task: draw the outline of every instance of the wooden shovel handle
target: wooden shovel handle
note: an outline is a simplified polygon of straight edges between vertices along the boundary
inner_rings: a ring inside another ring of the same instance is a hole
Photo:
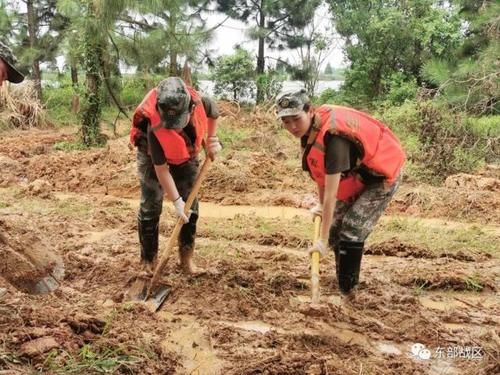
[[[311,254],[311,275],[312,303],[317,305],[319,302],[319,267],[320,255],[318,251],[316,251]],[[321,218],[318,214],[314,218],[314,227],[313,242],[320,238]]]
[[[184,222],[180,217],[176,223],[165,249],[162,253],[161,257],[156,267],[148,289],[148,295],[157,282],[162,272],[169,257],[171,249],[175,246],[177,239]],[[184,210],[185,214],[188,215],[190,209],[208,172],[211,162],[210,157],[206,156],[205,160],[195,182],[186,202]]]

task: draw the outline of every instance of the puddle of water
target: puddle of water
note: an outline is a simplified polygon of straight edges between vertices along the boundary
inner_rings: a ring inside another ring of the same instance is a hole
[[[182,363],[185,373],[189,374],[208,375],[220,373],[223,367],[223,361],[217,357],[212,348],[206,328],[202,326],[191,318],[186,316],[175,315],[175,318],[181,321],[174,327],[172,327],[172,332],[169,337],[161,342],[161,348],[166,351],[179,354],[182,358]],[[174,315],[167,312],[161,312],[160,316],[162,320],[171,321]]]
[[[204,217],[219,218],[234,218],[237,214],[256,216],[264,218],[274,218],[291,219],[297,216],[302,217],[309,217],[310,215],[309,210],[291,207],[273,206],[254,206],[220,205],[208,202],[200,202],[200,211]],[[115,197],[118,200],[128,204],[133,208],[137,208],[139,205],[139,200],[127,198]],[[74,194],[57,192],[54,195],[59,199],[63,200],[70,199],[74,199]]]
[[[435,359],[437,360],[433,360],[433,362],[429,371],[429,375],[454,375],[459,374],[459,372],[457,368],[453,366],[450,362],[440,359]]]
[[[375,344],[375,348],[381,352],[382,353],[387,354],[400,355],[403,353],[402,352],[398,347],[393,344],[388,342],[384,342],[380,341]]]
[[[485,295],[469,294],[462,292],[455,292],[457,293],[449,292],[444,293],[442,292],[430,292],[418,297],[422,305],[427,308],[444,311],[454,308],[475,308],[480,309],[481,307],[492,308],[499,304],[495,296],[493,295]]]
[[[437,300],[432,297],[428,296],[420,296],[419,301],[422,305],[423,306],[427,308],[432,309],[443,311],[449,310],[453,308],[460,307],[464,307],[465,305],[464,304],[454,300],[447,300],[443,301]]]
[[[200,210],[203,216],[215,218],[234,218],[237,214],[256,216],[264,218],[279,218],[290,219],[297,216],[302,217],[309,216],[310,214],[307,210],[290,207],[272,206],[238,206],[234,205],[224,206],[206,202],[200,202]]]
[[[334,323],[330,326],[326,324],[321,324],[321,331],[329,335],[333,335],[342,341],[347,343],[354,344],[368,348],[373,348],[374,346],[371,341],[366,335],[358,333],[349,329],[349,324],[341,322],[337,322],[339,323]]]
[[[237,322],[221,321],[222,324],[241,329],[248,331],[264,334],[272,330],[276,330],[276,328],[271,325],[268,324],[261,321],[241,321]]]
[[[104,238],[112,236],[118,233],[118,230],[114,229],[108,229],[110,230],[99,231],[89,232],[88,236],[86,237],[85,241],[89,243],[96,243],[102,241]]]

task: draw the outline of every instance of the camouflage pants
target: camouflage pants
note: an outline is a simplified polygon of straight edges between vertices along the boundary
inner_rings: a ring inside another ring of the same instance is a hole
[[[159,219],[162,212],[163,196],[164,194],[155,172],[154,166],[150,157],[146,152],[138,150],[137,155],[137,165],[141,191],[140,204],[138,215],[138,220],[150,220]],[[178,191],[185,202],[192,189],[198,173],[199,162],[196,158],[180,165],[174,165],[170,166],[170,170]],[[188,223],[184,224],[181,229],[179,236],[179,242],[180,246],[193,246],[196,233],[196,224],[199,216],[198,201],[196,198],[191,208],[192,212]]]
[[[332,249],[336,248],[339,241],[360,242],[364,242],[372,230],[395,193],[400,183],[400,176],[395,183],[386,188],[383,183],[368,185],[358,198],[352,202],[337,201],[332,224],[329,235],[329,244]]]

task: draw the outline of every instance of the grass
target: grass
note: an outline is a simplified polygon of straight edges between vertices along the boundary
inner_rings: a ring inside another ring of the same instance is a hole
[[[0,208],[4,208],[10,212],[24,212],[46,216],[47,215],[54,215],[66,217],[82,219],[84,220],[90,218],[93,212],[92,205],[72,198],[53,200],[43,199],[31,196],[27,196],[22,193],[22,190],[17,188],[0,188]]]
[[[217,134],[223,146],[223,150],[222,155],[223,155],[229,151],[238,150],[243,150],[248,149],[244,142],[252,133],[250,129],[241,129],[232,127],[222,126],[218,126]]]
[[[484,288],[484,286],[481,280],[481,276],[477,273],[468,276],[465,280],[466,285],[468,290],[476,292],[481,292]]]
[[[59,353],[58,351],[53,351],[47,356],[43,367],[53,374],[88,374],[111,373],[133,373],[133,367],[146,360],[144,357],[145,352],[134,354],[128,354],[122,347],[111,347],[103,349],[95,348],[89,344],[82,346],[76,355],[72,355],[66,352]]]
[[[426,247],[431,250],[455,253],[459,251],[470,252],[488,253],[494,256],[498,256],[498,243],[500,239],[498,234],[476,225],[460,224],[453,225],[453,224],[446,225],[436,220],[429,220],[416,218],[396,217],[385,217],[380,223],[369,238],[369,242],[373,243],[387,241],[393,238],[397,238],[400,242]]]
[[[80,141],[78,140],[76,141],[64,141],[56,142],[53,146],[54,150],[65,151],[75,151],[84,150],[88,149],[88,146],[87,146]]]
[[[498,245],[499,237],[496,233],[475,225],[445,225],[435,220],[430,220],[400,217],[385,216],[369,237],[369,244],[388,241],[395,238],[404,243],[427,248],[439,252],[455,253],[461,251],[467,253],[487,253],[498,257]],[[210,218],[205,220],[201,219],[199,223],[200,233],[214,239],[224,238],[251,242],[265,236],[279,236],[301,238],[305,241],[311,239],[312,225],[307,218],[299,217],[292,219],[269,219],[256,217],[248,215],[238,215],[231,219],[222,219]]]
[[[264,236],[270,236],[274,235],[299,237],[305,240],[310,239],[313,228],[313,223],[298,217],[291,219],[262,218],[250,215],[237,215],[232,219],[217,218],[201,219],[199,222],[200,232],[212,238],[240,239],[242,241],[249,241],[260,238]]]

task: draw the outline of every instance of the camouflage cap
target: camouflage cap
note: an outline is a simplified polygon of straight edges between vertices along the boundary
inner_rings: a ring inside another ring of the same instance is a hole
[[[19,83],[23,81],[25,77],[13,66],[16,64],[17,60],[8,46],[1,42],[0,43],[0,58],[4,61],[7,66],[7,78],[9,82],[15,83]]]
[[[188,124],[189,120],[191,97],[183,80],[178,77],[170,77],[158,83],[157,90],[157,104],[159,113],[164,127],[168,129],[178,129],[183,128]]]
[[[287,116],[294,116],[300,113],[304,108],[305,104],[309,104],[310,100],[303,88],[299,91],[295,92],[289,92],[285,93],[278,97],[276,101],[277,111],[277,117],[281,118]]]

